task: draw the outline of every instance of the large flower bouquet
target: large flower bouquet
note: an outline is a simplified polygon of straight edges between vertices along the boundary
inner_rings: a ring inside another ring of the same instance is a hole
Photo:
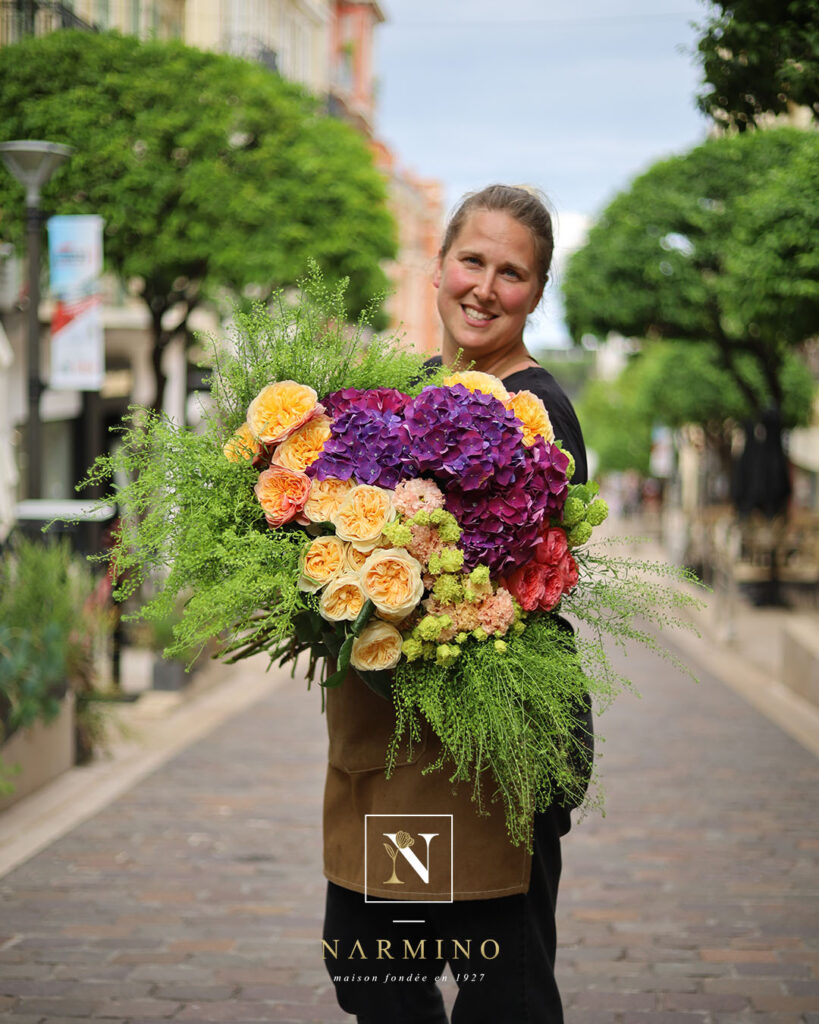
[[[138,615],[159,616],[183,594],[187,600],[175,646],[188,649],[216,639],[228,662],[265,651],[273,662],[308,656],[304,674],[327,687],[340,686],[353,671],[396,708],[396,729],[384,756],[388,773],[401,741],[417,739],[425,719],[441,741],[441,754],[432,767],[471,784],[478,813],[488,799],[502,798],[511,841],[530,842],[532,814],[561,794],[578,803],[592,772],[584,715],[590,693],[604,703],[626,682],[610,667],[600,632],[657,645],[641,619],[661,620],[691,598],[657,577],[678,572],[593,550],[587,542],[608,511],[594,484],[572,484],[573,459],[554,436],[547,409],[531,392],[508,393],[500,380],[485,374],[425,368],[421,359],[390,339],[369,338],[344,324],[341,292],[327,293],[313,277],[298,304],[237,316],[231,347],[213,351],[212,408],[201,431],[178,428],[162,417],[136,410],[117,452],[94,466],[90,480],[114,479],[123,516],[112,557],[124,598],[145,582],[154,588]],[[574,638],[556,609],[592,627]]]

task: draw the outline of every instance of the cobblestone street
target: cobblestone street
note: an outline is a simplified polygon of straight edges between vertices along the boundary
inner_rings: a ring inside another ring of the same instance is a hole
[[[189,1022],[334,1022],[352,1019],[339,1011],[319,954],[324,885],[320,867],[320,809],[326,741],[318,694],[296,679],[225,722],[87,820],[0,880],[0,1023],[13,1024],[103,1019],[134,1024],[166,1018]],[[703,670],[699,686],[640,652],[625,663],[643,698],[623,696],[599,721],[607,815],[591,814],[564,840],[564,870],[559,907],[559,976],[569,1024],[698,1024],[819,1022],[819,918],[817,911],[816,758]]]

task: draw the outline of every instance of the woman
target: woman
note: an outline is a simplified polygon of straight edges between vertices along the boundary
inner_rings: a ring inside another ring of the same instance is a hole
[[[412,749],[403,748],[391,779],[385,780],[383,768],[386,744],[394,728],[394,709],[353,676],[327,694],[327,718],[330,743],[324,814],[325,871],[328,887],[323,950],[340,1006],[364,1024],[446,1024],[447,1018],[435,980],[448,973],[460,984],[451,1024],[555,1024],[564,1018],[554,976],[556,895],[561,866],[560,839],[570,828],[569,805],[559,800],[534,818],[534,855],[509,844],[501,805],[491,805],[488,817],[476,814],[469,784],[449,785],[446,770],[422,774],[441,752],[436,736],[426,733]],[[547,280],[553,251],[552,221],[543,201],[525,189],[496,185],[464,198],[446,230],[433,278],[444,332],[440,360],[500,376],[509,391],[530,390],[544,400],[557,437],[576,459],[575,483],[586,480],[586,456],[580,427],[568,398],[556,382],[527,352],[523,338],[527,317],[537,307]],[[452,902],[421,902],[422,896],[405,886],[400,897],[386,885],[364,885],[364,815],[395,814],[453,815],[454,862]],[[591,712],[585,707],[584,743],[591,747]]]

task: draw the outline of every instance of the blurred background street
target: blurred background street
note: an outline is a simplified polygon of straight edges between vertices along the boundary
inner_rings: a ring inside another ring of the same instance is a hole
[[[15,1024],[82,1019],[212,1021],[330,1022],[351,1019],[337,1009],[319,952],[325,882],[321,873],[320,818],[326,739],[317,691],[283,673],[266,676],[258,658],[234,667],[209,666],[199,688],[170,713],[171,735],[162,737],[146,711],[129,719],[144,747],[133,736],[98,781],[111,789],[111,776],[130,774],[131,787],[98,810],[78,768],[63,779],[63,792],[42,792],[7,813],[0,863],[23,857],[0,881],[0,1019]],[[691,663],[700,678],[697,684],[646,653],[631,651],[621,661],[640,696],[624,695],[597,720],[607,816],[592,812],[564,839],[564,871],[559,902],[559,977],[569,1022],[815,1023],[819,981],[816,917],[816,755],[819,750],[819,715],[795,704],[787,705],[802,725],[801,742],[754,708],[734,689],[756,679],[776,699],[778,683],[739,648],[729,664],[705,641]],[[43,828],[60,808],[68,811],[61,835],[26,859],[21,839],[44,842]],[[148,756],[165,760],[134,784],[146,747]],[[776,619],[760,617],[754,627],[776,643]],[[211,701],[221,691],[228,697],[217,710]],[[208,734],[196,738],[200,720]]]
[[[595,0],[444,5],[423,0],[0,0],[0,1020],[23,1024],[81,1019],[326,1022],[342,1020],[319,956],[322,897],[320,818],[326,742],[318,692],[254,659],[228,668],[191,649],[170,654],[187,596],[150,621],[133,616],[165,583],[161,573],[141,582],[105,568],[122,513],[101,469],[77,491],[93,463],[118,453],[123,423],[150,410],[199,433],[212,413],[210,339],[224,339],[253,304],[294,303],[311,260],[332,288],[345,279],[348,323],[371,310],[364,340],[390,333],[426,356],[438,352],[441,329],[431,282],[448,208],[465,192],[498,180],[543,189],[555,208],[555,259],[543,302],[527,325],[526,344],[572,398],[611,519],[604,530],[629,553],[691,569],[712,589],[690,632],[664,636],[701,682],[631,649],[623,667],[641,697],[623,695],[600,719],[600,769],[608,816],[592,813],[567,836],[559,913],[559,976],[570,1023],[819,1024],[817,770],[819,715],[819,9],[815,0]]]

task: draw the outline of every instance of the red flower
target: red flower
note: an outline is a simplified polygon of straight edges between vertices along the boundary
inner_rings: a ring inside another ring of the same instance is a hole
[[[578,581],[578,571],[576,563],[572,555],[568,551],[562,560],[560,567],[562,572],[564,592],[567,592],[574,588]]]
[[[560,600],[564,591],[564,578],[562,573],[560,567],[552,567],[546,570],[546,575],[544,583],[544,588],[538,603],[538,608],[543,611],[551,611],[556,607]]]
[[[547,527],[542,540],[535,549],[535,560],[543,565],[558,566],[568,551],[568,544],[565,531],[559,527]]]
[[[505,585],[525,611],[534,611],[537,607],[545,589],[548,570],[543,566],[534,561],[530,562],[516,570],[507,578]]]

